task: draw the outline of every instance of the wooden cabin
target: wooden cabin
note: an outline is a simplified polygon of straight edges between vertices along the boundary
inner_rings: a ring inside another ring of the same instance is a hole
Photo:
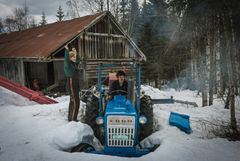
[[[1,75],[18,82],[26,86],[31,87],[31,82],[35,79],[39,80],[43,88],[46,88],[55,84],[59,85],[63,85],[66,79],[64,75],[63,65],[64,57],[64,45],[69,44],[77,49],[81,56],[81,77],[87,87],[91,81],[97,78],[97,67],[99,63],[121,62],[126,62],[135,61],[139,62],[146,59],[145,55],[141,51],[128,36],[117,22],[110,12],[102,12],[94,15],[90,15],[70,20],[59,22],[25,30],[11,33],[8,33],[0,35],[0,71]],[[105,76],[112,69],[108,69],[104,71]]]

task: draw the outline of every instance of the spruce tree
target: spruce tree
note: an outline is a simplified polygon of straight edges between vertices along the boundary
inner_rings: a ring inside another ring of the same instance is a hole
[[[58,18],[57,21],[60,22],[63,20],[64,16],[65,16],[61,6],[60,4],[59,6],[56,17]]]
[[[166,49],[168,44],[170,40],[170,34],[173,29],[172,25],[170,22],[169,17],[167,13],[167,5],[164,0],[153,1],[148,2],[144,1],[142,10],[140,18],[141,25],[140,32],[141,38],[140,36],[139,45],[147,57],[147,63],[143,65],[143,77],[148,78],[147,82],[155,82],[155,86],[159,88],[159,80],[165,80],[173,77],[172,75],[174,67],[171,63],[171,58],[163,54]]]
[[[40,22],[40,26],[43,26],[47,24],[45,13],[43,10],[42,14],[41,18],[42,18]]]

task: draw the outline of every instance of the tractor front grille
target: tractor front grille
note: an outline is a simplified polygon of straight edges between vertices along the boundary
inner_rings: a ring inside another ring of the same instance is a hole
[[[135,117],[133,116],[118,116],[112,115],[107,117],[107,140],[108,146],[113,147],[131,147],[134,145],[135,127]]]

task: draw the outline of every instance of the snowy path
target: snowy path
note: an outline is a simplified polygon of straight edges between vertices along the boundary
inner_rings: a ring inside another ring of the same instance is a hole
[[[110,161],[114,160],[125,161],[134,160],[139,161],[143,160],[162,161],[240,161],[240,141],[230,141],[220,138],[215,138],[208,130],[209,126],[203,126],[199,120],[206,120],[217,124],[222,122],[226,124],[229,120],[229,110],[224,110],[220,100],[216,100],[215,105],[210,107],[203,107],[195,108],[185,105],[178,104],[168,105],[154,105],[154,112],[155,118],[159,130],[149,137],[147,141],[160,142],[161,146],[154,152],[140,158],[126,158],[91,154],[81,153],[66,153],[57,149],[66,148],[72,146],[82,139],[83,135],[92,133],[91,129],[87,126],[81,123],[67,122],[66,117],[69,98],[67,96],[58,98],[59,104],[51,105],[39,105],[31,102],[17,95],[2,88],[0,90],[0,161],[80,161],[84,160],[91,161],[99,160]],[[188,135],[180,131],[176,128],[168,125],[168,119],[170,111],[174,111],[191,115],[191,122],[193,133]],[[149,87],[145,87],[146,93],[156,98],[172,95],[176,98],[187,99],[199,103],[200,99],[194,92],[190,91],[177,92],[172,90],[163,92]],[[238,98],[236,111],[239,124],[240,122],[240,105]]]

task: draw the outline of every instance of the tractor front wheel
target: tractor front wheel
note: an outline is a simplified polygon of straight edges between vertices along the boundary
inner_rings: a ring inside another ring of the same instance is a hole
[[[140,133],[139,140],[141,141],[153,133],[153,106],[150,96],[144,95],[141,99],[140,115],[144,115],[147,119],[147,123],[143,125],[140,125]]]
[[[80,144],[74,147],[74,149],[73,147],[71,151],[72,153],[75,152],[84,152],[88,153],[96,150],[95,149],[93,146],[92,146],[88,144],[84,143],[80,143]]]

